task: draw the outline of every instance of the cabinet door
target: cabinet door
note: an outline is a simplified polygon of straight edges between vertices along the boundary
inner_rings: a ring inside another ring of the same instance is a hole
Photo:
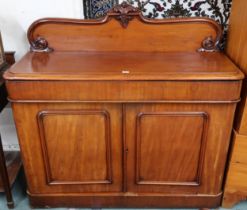
[[[32,193],[86,192],[117,192],[122,190],[122,139],[121,134],[122,122],[121,105],[87,104],[14,104],[14,114],[18,131],[29,188]]]
[[[148,104],[144,105],[127,105],[125,113],[125,145],[126,149],[125,158],[125,162],[127,169],[125,176],[126,180],[125,190],[130,192],[180,194],[211,194],[216,195],[221,193],[222,181],[229,143],[231,129],[235,105],[227,104],[205,104]]]

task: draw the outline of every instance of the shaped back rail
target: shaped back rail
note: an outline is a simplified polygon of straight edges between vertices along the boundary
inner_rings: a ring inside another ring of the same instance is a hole
[[[107,15],[103,18],[95,20],[89,20],[69,19],[53,18],[41,19],[33,23],[28,30],[28,37],[32,51],[41,52],[62,51],[96,51],[100,52],[115,51],[121,52],[124,51],[147,52],[182,52],[203,51],[212,52],[218,50],[218,45],[222,36],[222,29],[215,21],[207,18],[183,18],[156,20],[145,18],[142,14],[140,10],[124,2],[110,10]]]

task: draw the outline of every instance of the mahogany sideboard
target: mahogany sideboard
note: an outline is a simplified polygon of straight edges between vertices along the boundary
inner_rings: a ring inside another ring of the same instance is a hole
[[[229,147],[235,109],[240,96],[243,74],[224,53],[219,52],[217,47],[222,35],[221,27],[211,19],[199,18],[171,19],[163,20],[150,20],[143,17],[138,9],[124,3],[112,9],[104,18],[97,20],[55,19],[41,19],[32,24],[27,34],[32,49],[4,75],[14,114],[28,186],[28,192],[31,205],[35,207],[49,206],[78,207],[204,207],[216,207],[221,204],[224,173]]]
[[[239,202],[243,200],[247,200],[247,80],[245,79],[243,83],[242,94],[241,96],[242,100],[239,104],[237,109],[234,126],[234,132],[232,146],[232,150],[230,158],[230,163],[228,168],[227,177],[225,185],[223,204],[224,207],[232,207]],[[247,74],[247,16],[246,12],[247,6],[247,1],[235,0],[233,2],[232,14],[230,18],[229,33],[227,47],[226,51],[229,57],[240,67],[246,76]]]

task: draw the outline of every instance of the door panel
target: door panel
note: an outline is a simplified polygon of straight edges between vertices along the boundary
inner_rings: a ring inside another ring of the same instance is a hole
[[[205,113],[187,112],[157,112],[153,113],[143,112],[137,116],[137,142],[136,149],[137,153],[136,164],[136,178],[137,184],[149,184],[172,185],[198,185],[200,176],[200,163],[203,157],[203,153],[202,146],[204,142],[204,138],[206,131],[205,127],[206,127],[207,116]]]
[[[127,169],[125,176],[128,181],[125,186],[125,190],[129,192],[180,194],[210,194],[216,195],[222,192],[222,183],[228,148],[229,146],[231,130],[235,105],[231,104],[139,104],[135,105],[126,105],[125,110],[125,165]]]
[[[110,117],[108,111],[88,110],[75,111],[69,110],[63,110],[61,111],[43,111],[39,113],[38,121],[41,134],[42,147],[46,168],[48,184],[108,184],[112,182],[111,152],[110,121]]]
[[[20,145],[23,152],[24,167],[28,178],[29,191],[32,193],[66,193],[89,192],[120,192],[122,189],[122,142],[122,106],[113,104],[79,104],[67,103],[63,104],[56,103],[52,104],[13,104],[14,114],[17,124],[18,132],[20,139]],[[32,132],[25,131],[32,129]]]

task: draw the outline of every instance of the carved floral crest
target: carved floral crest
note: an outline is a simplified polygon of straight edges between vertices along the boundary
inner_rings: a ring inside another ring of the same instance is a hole
[[[121,24],[124,28],[128,28],[127,27],[129,23],[133,18],[134,15],[138,15],[140,12],[140,10],[138,8],[134,7],[126,2],[124,2],[119,5],[115,6],[114,8],[109,11],[109,15],[112,16],[113,16],[118,20],[119,20]]]

